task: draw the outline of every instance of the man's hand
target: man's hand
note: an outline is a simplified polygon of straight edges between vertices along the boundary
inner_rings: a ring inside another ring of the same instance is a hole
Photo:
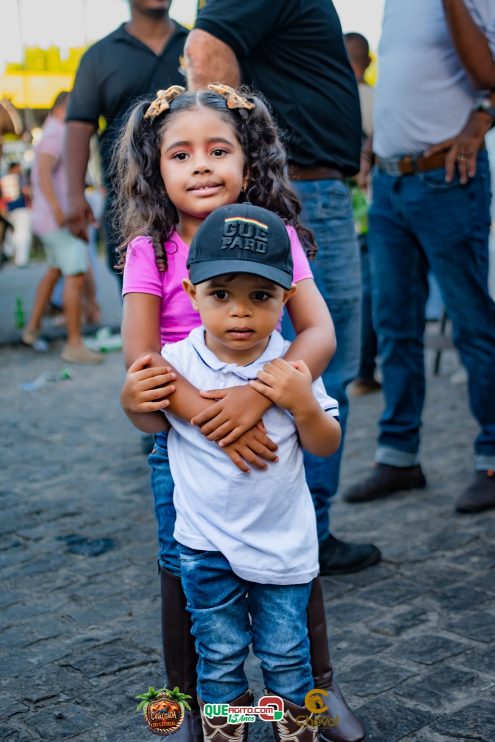
[[[120,397],[121,405],[126,413],[139,414],[162,410],[169,406],[170,402],[166,398],[176,390],[172,382],[176,379],[176,374],[166,365],[151,366],[154,358],[150,353],[138,358],[128,369]]]
[[[82,194],[79,196],[69,196],[67,206],[67,210],[65,224],[70,231],[77,237],[87,242],[89,238],[88,229],[88,225],[96,225],[96,221],[90,206]]]
[[[243,434],[234,442],[229,445],[223,446],[222,449],[239,469],[245,473],[251,472],[248,464],[258,469],[265,470],[268,468],[266,462],[277,462],[278,458],[275,453],[278,447],[266,434],[262,420],[258,424]]]
[[[202,397],[217,401],[191,420],[192,424],[197,425],[202,433],[210,440],[218,442],[220,446],[224,447],[234,442],[244,433],[258,423],[271,404],[267,398],[259,395],[247,383],[239,386],[216,390],[200,391]]]
[[[484,138],[491,126],[491,117],[483,112],[472,111],[463,129],[457,136],[440,143],[431,147],[424,153],[425,158],[435,154],[446,151],[445,170],[445,180],[449,183],[454,179],[456,164],[459,174],[460,183],[464,185],[476,174],[478,152],[484,144]]]
[[[64,227],[66,223],[66,218],[64,213],[61,207],[59,205],[53,209],[53,215],[55,220],[57,224],[60,228]]]
[[[282,359],[276,359],[264,366],[257,379],[250,382],[250,386],[266,396],[277,406],[290,410],[295,416],[315,403],[312,391],[312,376],[306,364],[302,361],[287,362]]]

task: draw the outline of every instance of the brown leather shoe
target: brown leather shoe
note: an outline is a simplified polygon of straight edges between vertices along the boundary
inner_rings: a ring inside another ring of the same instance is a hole
[[[204,715],[205,702],[198,696],[199,708],[200,706],[204,738],[205,742],[247,742],[249,723],[245,722],[229,724],[226,716],[222,717],[209,718]],[[228,703],[232,706],[251,706],[253,702],[253,693],[248,689],[240,696],[234,700]]]
[[[472,514],[495,508],[495,470],[487,470],[485,471],[476,471],[474,480],[456,501],[455,510],[460,513],[467,514]]]
[[[409,467],[397,467],[379,463],[375,463],[371,474],[362,482],[349,488],[343,496],[344,500],[351,503],[358,503],[381,499],[401,491],[424,488],[426,484],[425,477],[419,464]]]
[[[326,620],[321,583],[319,578],[314,578],[307,613],[308,633],[310,644],[311,662],[315,688],[326,691],[327,695],[322,695],[322,700],[329,709],[318,715],[318,723],[319,739],[328,742],[362,742],[365,738],[365,729],[361,721],[354,714],[347,704],[334,678],[329,653]]]
[[[382,387],[381,383],[374,378],[357,378],[352,384],[350,392],[351,396],[361,396],[371,394],[380,391]]]

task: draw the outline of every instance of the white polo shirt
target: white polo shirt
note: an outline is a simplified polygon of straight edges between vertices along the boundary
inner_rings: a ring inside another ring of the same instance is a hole
[[[252,470],[249,474],[242,473],[219,447],[202,435],[198,428],[166,412],[172,427],[168,439],[171,472],[175,483],[174,500],[177,516],[174,534],[177,541],[191,548],[208,551],[219,551],[226,557],[235,573],[245,580],[268,584],[306,584],[318,574],[318,546],[314,508],[305,478],[302,452],[293,418],[286,410],[273,406],[264,414],[263,421],[268,435],[278,446],[279,462],[269,464],[267,471]],[[163,346],[162,354],[178,372],[199,389],[207,390],[243,384],[254,378],[263,365],[284,355],[289,345],[277,331],[273,333],[263,354],[255,362],[243,367],[220,361],[204,343],[204,327],[197,327],[183,341]],[[320,379],[313,384],[313,392],[321,408],[333,416],[338,416],[338,403],[327,395]]]

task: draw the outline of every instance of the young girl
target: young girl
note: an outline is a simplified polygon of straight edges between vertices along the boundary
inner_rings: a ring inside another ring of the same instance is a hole
[[[132,111],[116,153],[116,175],[120,185],[119,208],[124,245],[121,262],[124,268],[123,340],[126,364],[130,367],[121,397],[124,410],[140,415],[140,428],[156,434],[154,450],[149,458],[159,535],[164,655],[169,685],[195,696],[196,656],[180,580],[180,568],[174,532],[173,484],[168,463],[165,407],[198,425],[205,436],[216,441],[239,468],[247,473],[250,466],[263,468],[276,459],[274,444],[265,436],[260,418],[272,403],[248,385],[202,394],[165,365],[159,353],[162,345],[184,339],[201,322],[181,286],[187,275],[186,262],[190,243],[202,221],[220,205],[248,201],[274,211],[286,222],[291,244],[297,292],[287,305],[297,336],[284,358],[305,361],[315,379],[322,373],[335,349],[333,326],[324,301],[316,288],[300,240],[310,249],[315,249],[311,234],[299,222],[300,205],[285,175],[286,157],[274,124],[263,100],[251,94],[239,94],[227,87],[211,85],[208,89],[191,94],[176,86],[159,92],[155,101],[138,103]],[[340,716],[339,736],[331,739],[357,740],[355,720],[332,681],[321,588],[315,579],[308,612],[308,628],[316,688],[330,689],[329,713]],[[177,734],[189,740],[202,739],[199,716],[192,712]]]

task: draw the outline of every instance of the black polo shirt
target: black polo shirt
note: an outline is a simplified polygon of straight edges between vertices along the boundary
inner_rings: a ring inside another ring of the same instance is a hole
[[[356,173],[359,168],[361,137],[361,121],[357,85],[345,51],[340,21],[331,0],[205,0],[199,0],[200,8],[196,26],[226,43],[236,54],[246,83],[261,91],[270,103],[279,124],[287,134],[286,142],[290,161],[300,165],[335,165],[349,175]]]
[[[128,110],[138,98],[152,94],[173,84],[185,84],[185,78],[180,69],[180,60],[188,30],[176,23],[175,32],[160,55],[156,55],[150,48],[126,31],[124,23],[119,28],[90,47],[82,57],[76,76],[73,90],[69,99],[67,121],[87,122],[97,126],[100,115],[106,119],[107,125],[100,139],[103,172],[108,173],[112,146]]]

